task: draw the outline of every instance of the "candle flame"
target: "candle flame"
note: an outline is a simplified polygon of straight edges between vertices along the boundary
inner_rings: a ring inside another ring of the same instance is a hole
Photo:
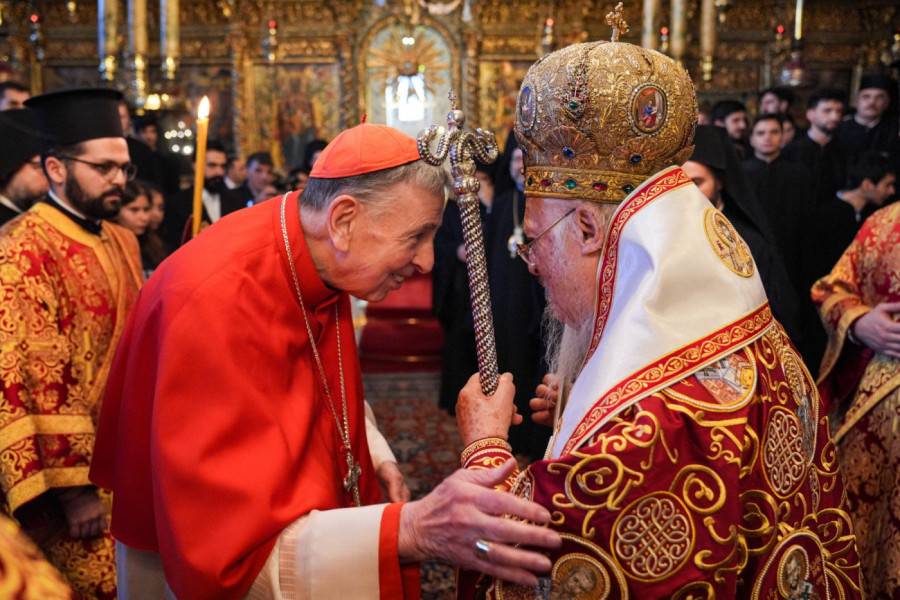
[[[209,117],[210,103],[208,97],[204,96],[199,105],[198,110],[198,119],[205,119]]]

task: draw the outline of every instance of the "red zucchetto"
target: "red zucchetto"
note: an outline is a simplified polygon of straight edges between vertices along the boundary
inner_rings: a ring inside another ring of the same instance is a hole
[[[314,178],[333,179],[359,175],[399,166],[421,159],[416,140],[396,129],[388,126],[363,123],[339,134],[322,152],[314,164],[310,176]]]

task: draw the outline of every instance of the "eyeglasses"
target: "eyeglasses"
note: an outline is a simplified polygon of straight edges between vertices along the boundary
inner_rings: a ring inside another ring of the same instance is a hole
[[[103,163],[96,163],[69,156],[59,156],[60,159],[70,160],[88,165],[94,169],[103,177],[110,181],[114,180],[118,175],[120,171],[124,174],[126,181],[132,181],[135,177],[137,173],[137,166],[132,163],[127,163],[123,165],[110,161]]]
[[[531,254],[534,247],[538,240],[575,211],[577,207],[569,210],[552,224],[526,244],[517,243],[516,246],[517,255],[527,264],[531,266],[533,263],[531,259]]]

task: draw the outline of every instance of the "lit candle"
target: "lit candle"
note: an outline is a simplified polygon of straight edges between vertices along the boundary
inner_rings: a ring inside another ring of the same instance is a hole
[[[802,36],[802,26],[803,4],[803,0],[797,0],[796,4],[795,19],[795,31],[794,36],[795,40],[800,40]]]
[[[193,203],[192,237],[198,235],[202,214],[202,192],[204,185],[206,147],[209,118],[209,97],[204,96],[198,107],[195,164],[195,179]]]

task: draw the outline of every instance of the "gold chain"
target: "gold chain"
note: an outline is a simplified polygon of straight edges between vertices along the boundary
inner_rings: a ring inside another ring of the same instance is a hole
[[[285,209],[289,192],[283,196],[281,207],[281,226],[286,251],[293,279],[296,294],[299,301],[312,351],[314,356],[339,436],[346,450],[345,457],[347,464],[347,476],[343,478],[343,484],[345,491],[352,492],[355,506],[361,506],[361,500],[359,488],[359,479],[361,472],[359,464],[354,462],[349,433],[348,412],[342,361],[338,304],[335,304],[335,326],[337,333],[337,343],[343,418],[343,428],[339,418],[331,395],[324,368],[317,347],[306,311],[300,288],[299,280],[291,249],[286,226]]]

